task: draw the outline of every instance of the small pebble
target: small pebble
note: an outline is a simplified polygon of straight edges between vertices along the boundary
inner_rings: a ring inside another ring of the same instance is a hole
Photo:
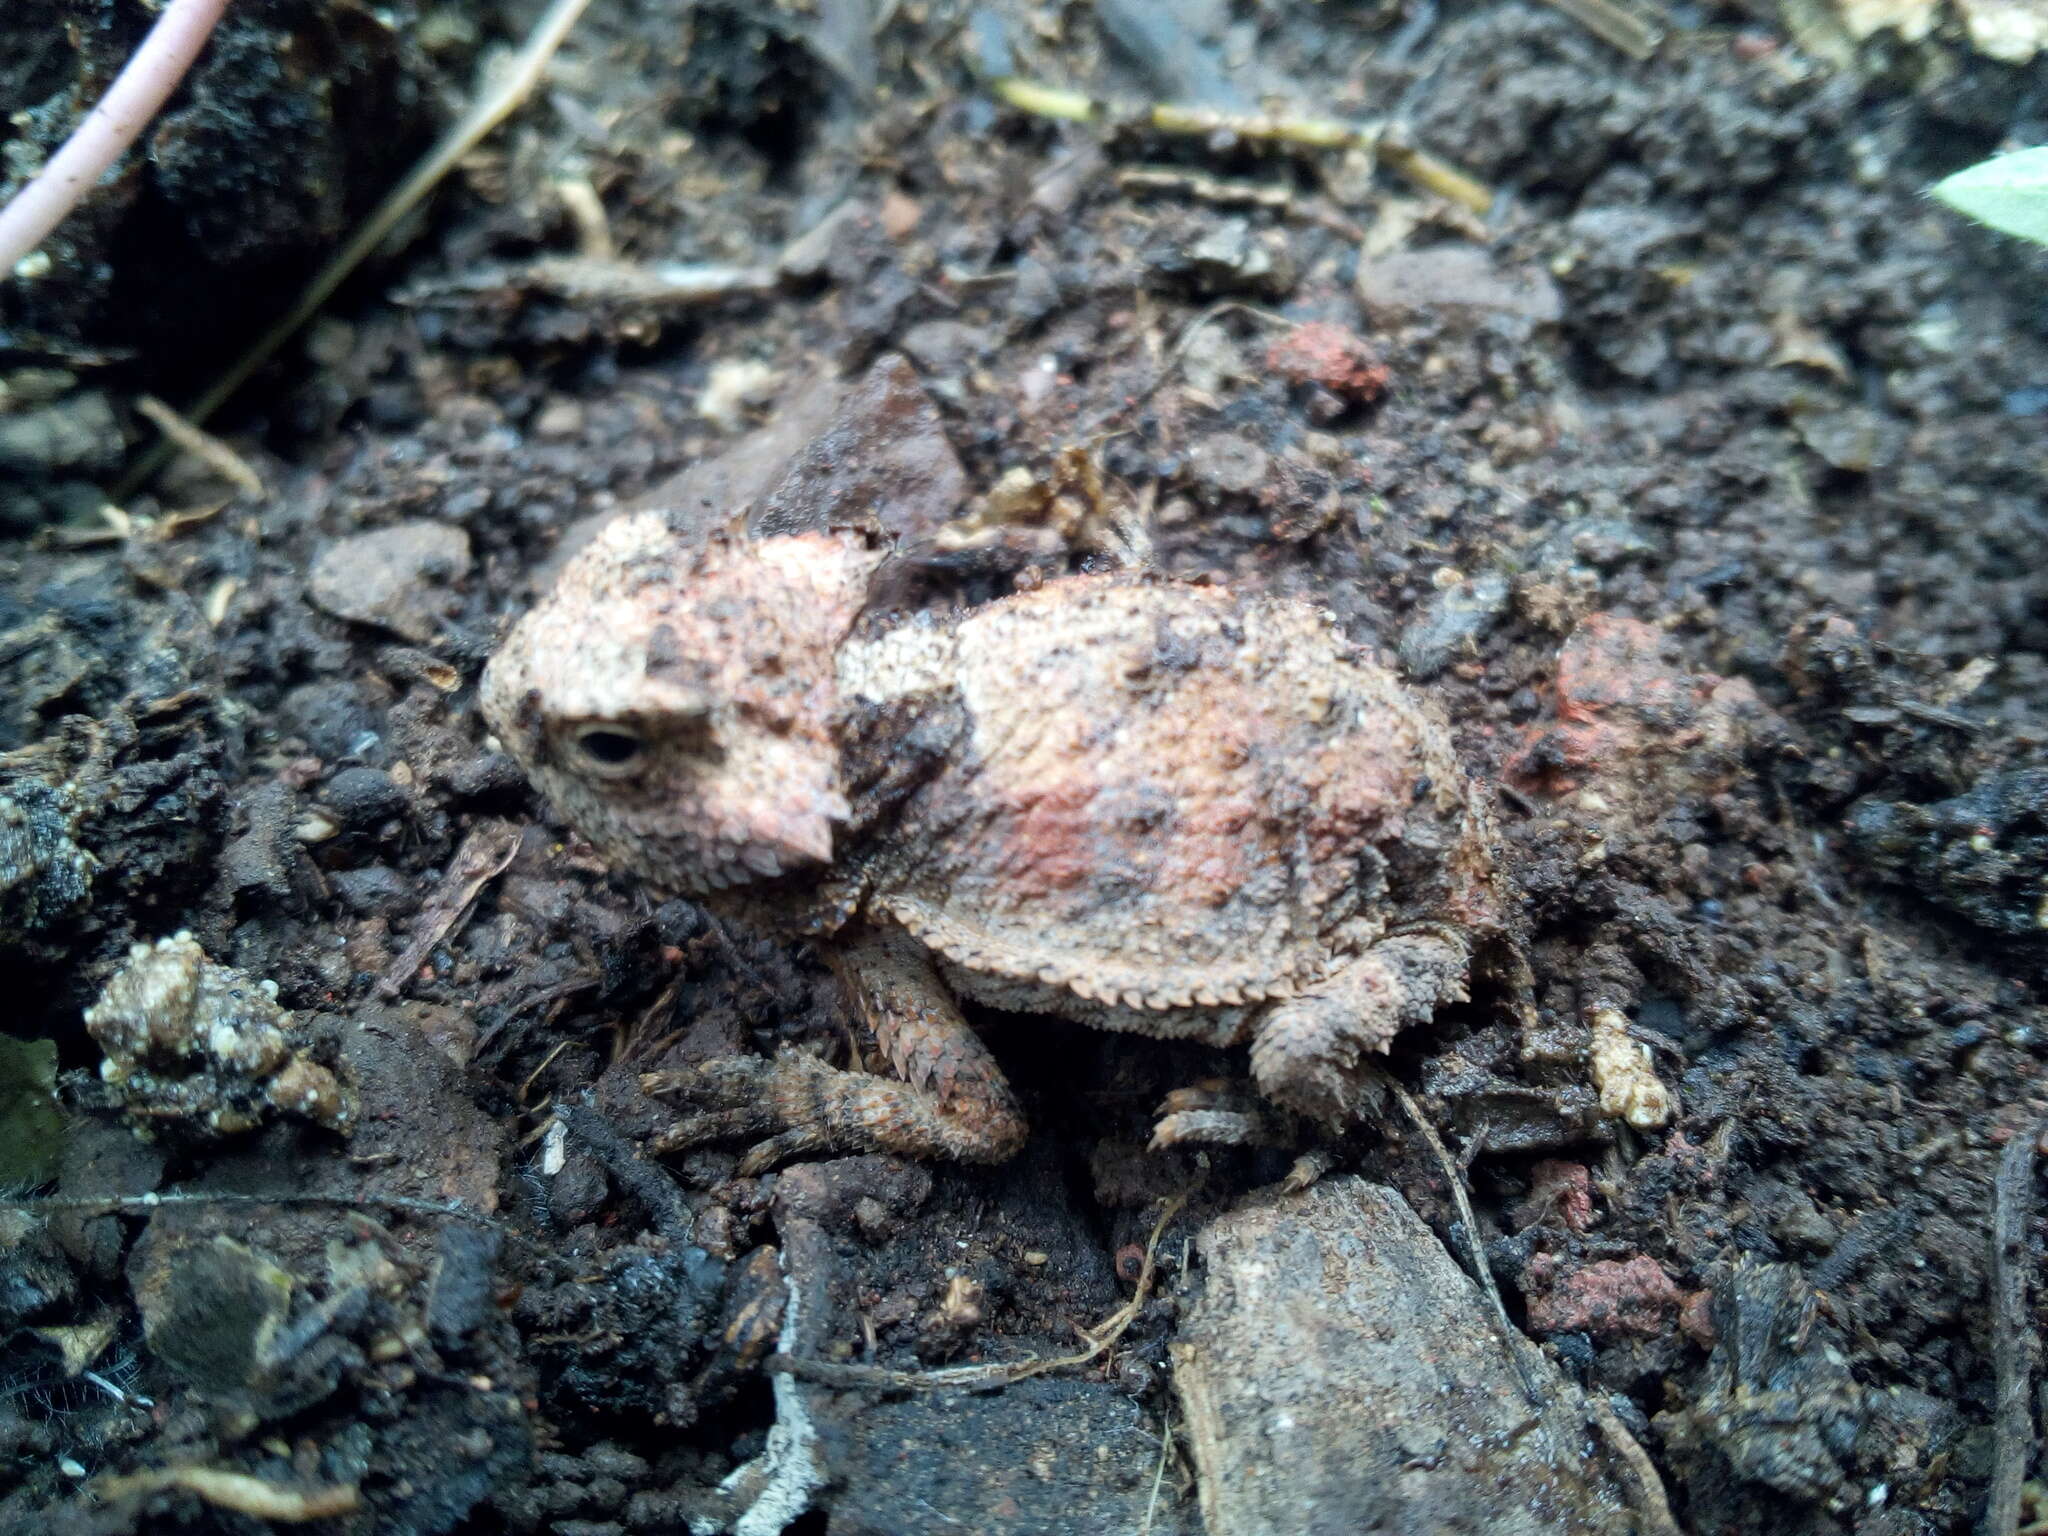
[[[435,638],[455,609],[454,595],[447,589],[467,575],[474,560],[469,537],[463,528],[418,520],[351,536],[331,544],[315,559],[308,581],[308,595],[315,605],[335,617],[386,629],[418,644]]]
[[[325,785],[320,796],[322,803],[337,816],[344,827],[361,830],[404,813],[410,804],[410,798],[389,772],[365,766],[353,766],[338,771]]]

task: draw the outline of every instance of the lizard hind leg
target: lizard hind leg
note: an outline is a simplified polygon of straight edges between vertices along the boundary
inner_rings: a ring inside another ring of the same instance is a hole
[[[1368,1072],[1360,1064],[1368,1053],[1383,1053],[1401,1028],[1429,1020],[1438,1004],[1464,998],[1471,951],[1463,937],[1445,928],[1388,936],[1341,967],[1313,989],[1272,1008],[1257,1022],[1251,1048],[1253,1074],[1262,1090],[1277,1103],[1336,1129],[1348,1124],[1372,1095]]]
[[[832,1152],[872,1152],[979,1163],[1003,1162],[1022,1146],[1027,1126],[999,1066],[959,1010],[922,948],[899,930],[860,933],[834,952],[833,962],[896,1076],[841,1070],[797,1051],[771,1058],[733,1057],[684,1071],[646,1074],[641,1081],[645,1091],[682,1100],[689,1111],[655,1145],[667,1152],[729,1135],[767,1135],[742,1160],[740,1175],[750,1177],[793,1157]]]

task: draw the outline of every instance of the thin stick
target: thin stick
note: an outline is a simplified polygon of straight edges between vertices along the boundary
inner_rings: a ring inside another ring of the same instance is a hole
[[[191,1465],[150,1469],[118,1477],[105,1478],[92,1485],[94,1494],[108,1502],[144,1497],[173,1487],[196,1495],[209,1504],[265,1521],[298,1524],[329,1519],[356,1511],[361,1505],[360,1487],[354,1483],[300,1488],[272,1483],[252,1475],[227,1469]]]
[[[48,163],[0,212],[0,275],[7,274],[39,245],[81,201],[160,110],[205,45],[225,9],[227,0],[172,0],[114,82]]]
[[[1465,1245],[1473,1278],[1487,1296],[1503,1345],[1532,1405],[1542,1407],[1546,1400],[1519,1348],[1520,1335],[1509,1318],[1496,1281],[1479,1241],[1479,1228],[1465,1188],[1464,1177],[1414,1098],[1398,1080],[1386,1075],[1385,1084],[1439,1163],[1465,1235]]]
[[[1165,1230],[1187,1201],[1184,1194],[1169,1199],[1150,1235],[1131,1299],[1090,1331],[1077,1328],[1090,1347],[1073,1355],[914,1372],[775,1354],[764,1361],[764,1370],[835,1388],[909,1391],[1001,1388],[1052,1370],[1090,1364],[1111,1348],[1140,1313],[1148,1299],[1155,1270],[1157,1248]]]
[[[1992,1349],[1995,1379],[1994,1410],[1995,1464],[1982,1528],[1983,1536],[2013,1536],[2019,1523],[2025,1477],[2034,1442],[2029,1399],[2029,1328],[2026,1314],[2028,1238],[2033,1209],[2034,1158],[2041,1139],[2048,1134],[2048,1118],[2015,1134],[2001,1157],[1995,1185],[1991,1259]]]
[[[1223,300],[1211,305],[1184,326],[1149,384],[1137,398],[1106,407],[1089,423],[1080,435],[1095,446],[1119,434],[1103,430],[1108,422],[1118,417],[1135,413],[1145,407],[1173,377],[1198,333],[1205,327],[1227,313],[1238,312],[1251,316],[1266,324],[1290,330],[1295,323],[1284,316],[1235,300]]]
[[[1440,1164],[1465,1233],[1469,1261],[1491,1304],[1502,1344],[1533,1408],[1544,1409],[1548,1402],[1523,1351],[1534,1349],[1509,1320],[1495,1279],[1479,1244],[1476,1218],[1465,1190],[1464,1177],[1419,1106],[1403,1085],[1389,1075],[1384,1081]],[[1670,1511],[1667,1493],[1647,1453],[1612,1411],[1591,1391],[1583,1394],[1583,1404],[1592,1421],[1620,1457],[1638,1496],[1636,1508],[1655,1536],[1682,1536],[1682,1531]]]
[[[1174,1448],[1172,1427],[1170,1417],[1163,1413],[1161,1451],[1146,1510],[1139,1536],[1149,1536],[1154,1527],[1154,1522],[1163,1486],[1164,1475],[1172,1458]]]
[[[1653,1463],[1642,1445],[1594,1389],[1583,1393],[1584,1405],[1592,1422],[1620,1458],[1627,1478],[1634,1486],[1637,1497],[1635,1509],[1654,1536],[1683,1536],[1683,1531],[1671,1513],[1668,1495]]]
[[[296,333],[424,195],[482,140],[516,110],[540,82],[547,64],[591,0],[555,0],[501,78],[487,88],[484,95],[362,224],[351,239],[314,277],[292,308],[184,414],[189,422],[200,426]]]
[[[343,1207],[372,1207],[423,1215],[441,1216],[489,1227],[503,1227],[497,1219],[454,1202],[439,1202],[407,1197],[290,1193],[264,1194],[173,1191],[129,1196],[104,1196],[0,1198],[0,1209],[17,1209],[36,1214],[76,1213],[145,1215],[167,1207],[321,1205]]]

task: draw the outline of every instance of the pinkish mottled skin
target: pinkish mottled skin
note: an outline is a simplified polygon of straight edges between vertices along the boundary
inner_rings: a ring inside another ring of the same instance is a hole
[[[747,1167],[830,1147],[998,1161],[1022,1143],[1024,1124],[998,1066],[958,1010],[957,997],[1122,1031],[1250,1046],[1253,1077],[1269,1102],[1333,1127],[1359,1111],[1369,1055],[1464,991],[1472,951],[1502,931],[1489,812],[1434,711],[1304,604],[1136,575],[1070,577],[969,612],[864,632],[856,623],[876,556],[851,532],[691,543],[646,512],[613,522],[511,634],[487,671],[482,701],[491,725],[565,817],[613,860],[742,917],[823,938],[895,1076],[839,1072],[803,1055],[736,1059],[649,1082],[692,1106],[665,1145],[768,1132]],[[1177,1094],[1155,1140],[1247,1140],[1271,1134],[1271,1118]]]

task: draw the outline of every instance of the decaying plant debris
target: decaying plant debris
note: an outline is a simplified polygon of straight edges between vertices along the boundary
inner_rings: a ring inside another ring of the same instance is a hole
[[[109,507],[106,487],[156,434],[139,396],[188,405],[458,111],[484,51],[523,39],[541,8],[263,4],[231,7],[216,50],[38,272],[0,285],[0,971],[36,1133],[0,1144],[50,1201],[0,1207],[0,1530],[235,1531],[296,1519],[333,1531],[1184,1532],[1260,1529],[1229,1495],[1298,1428],[1264,1416],[1293,1387],[1423,1393],[1441,1360],[1517,1451],[1468,1461],[1341,1405],[1307,1416],[1290,1490],[1355,1525],[1345,1434],[1407,1471],[1372,1486],[1419,1528],[1479,1508],[1470,1477],[1567,1492],[1580,1528],[1914,1536],[2038,1522],[2043,926],[2048,839],[2041,260],[1949,217],[1919,189],[2039,127],[2026,4],[1651,11],[1609,40],[1547,5],[1152,4],[589,5],[524,111],[463,160],[431,209],[147,490]],[[1107,556],[1311,601],[1435,698],[1499,802],[1503,864],[1527,925],[1533,1021],[1482,992],[1397,1043],[1385,1119],[1323,1146],[1147,1152],[1153,1112],[1176,1090],[1231,1093],[1229,1055],[977,1014],[1034,1127],[1018,1158],[994,1170],[846,1156],[742,1179],[731,1143],[658,1159],[642,1074],[793,1048],[856,1067],[871,1049],[818,955],[644,891],[552,820],[474,709],[495,639],[595,525],[628,505],[781,533],[828,505],[879,518],[899,552],[869,601],[904,613],[983,602]],[[0,21],[2,175],[24,177],[148,23],[132,0],[29,1]],[[1353,1328],[1365,1299],[1418,1319],[1414,1351]],[[117,978],[166,939],[186,993]],[[1404,146],[1463,180],[1399,174]]]

